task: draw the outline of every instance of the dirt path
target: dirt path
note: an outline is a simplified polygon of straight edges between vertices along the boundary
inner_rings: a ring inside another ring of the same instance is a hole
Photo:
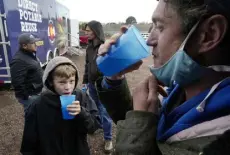
[[[24,119],[23,118],[23,109],[21,105],[15,100],[14,95],[12,91],[0,91],[0,155],[19,155],[20,146],[21,142],[21,138],[23,130]],[[136,71],[127,75],[128,81],[130,88],[133,88],[147,76],[150,74],[149,71],[148,67],[151,63],[151,58],[147,58],[149,59],[144,60],[144,63],[139,71]],[[101,132],[93,135],[89,135],[88,140],[92,155],[103,155],[103,135]],[[81,87],[81,83],[83,74],[85,59],[84,61],[84,56],[80,57],[76,56],[71,56],[72,60],[76,63],[79,69],[80,77],[81,78],[78,87]],[[116,126],[115,128],[115,124],[113,130],[113,136],[115,141]]]

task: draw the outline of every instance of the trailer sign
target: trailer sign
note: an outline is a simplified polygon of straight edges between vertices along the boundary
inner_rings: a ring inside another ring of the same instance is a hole
[[[37,48],[36,55],[41,62],[42,66],[45,66],[51,59],[60,54],[56,46],[55,42],[59,37],[62,38],[68,39],[68,46],[72,45],[72,42],[79,42],[79,36],[75,36],[78,34],[79,30],[78,22],[72,23],[72,20],[70,18],[70,11],[64,4],[60,4],[57,0],[0,0],[0,16],[1,14],[0,23],[0,83],[11,83],[10,64],[12,59],[19,49],[18,36],[23,33],[29,33],[41,41],[36,42]],[[75,40],[71,41],[73,37]],[[73,31],[73,35],[71,34]]]
[[[20,14],[20,18],[21,22],[20,21],[21,27],[21,32],[36,32],[38,31],[37,27],[37,23],[42,23],[42,16],[39,12],[39,8],[38,10],[39,5],[36,3],[29,0],[18,0],[18,9]]]
[[[35,46],[43,46],[44,45],[44,41],[38,41],[34,43],[37,45]]]

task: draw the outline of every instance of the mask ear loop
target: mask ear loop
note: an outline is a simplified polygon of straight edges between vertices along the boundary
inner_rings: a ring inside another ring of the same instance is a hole
[[[194,32],[198,26],[200,22],[200,19],[192,28],[188,34],[183,42],[180,47],[179,50],[184,50],[184,48],[188,40]]]

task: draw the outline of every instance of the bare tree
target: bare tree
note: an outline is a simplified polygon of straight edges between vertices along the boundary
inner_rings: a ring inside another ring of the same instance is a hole
[[[130,25],[135,24],[137,23],[137,22],[135,17],[131,16],[129,16],[126,20],[126,24],[128,25],[132,24]]]

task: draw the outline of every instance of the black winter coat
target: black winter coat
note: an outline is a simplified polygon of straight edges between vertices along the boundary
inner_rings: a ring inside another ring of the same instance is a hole
[[[76,100],[80,101],[81,109],[81,113],[71,120],[63,120],[62,116],[61,107],[59,96],[52,93],[42,93],[40,97],[33,103],[29,107],[25,117],[25,125],[22,143],[21,150],[22,155],[90,155],[90,152],[87,141],[87,133],[92,133],[99,128],[99,118],[97,108],[93,100],[85,93],[78,90],[72,94],[76,94]]]

